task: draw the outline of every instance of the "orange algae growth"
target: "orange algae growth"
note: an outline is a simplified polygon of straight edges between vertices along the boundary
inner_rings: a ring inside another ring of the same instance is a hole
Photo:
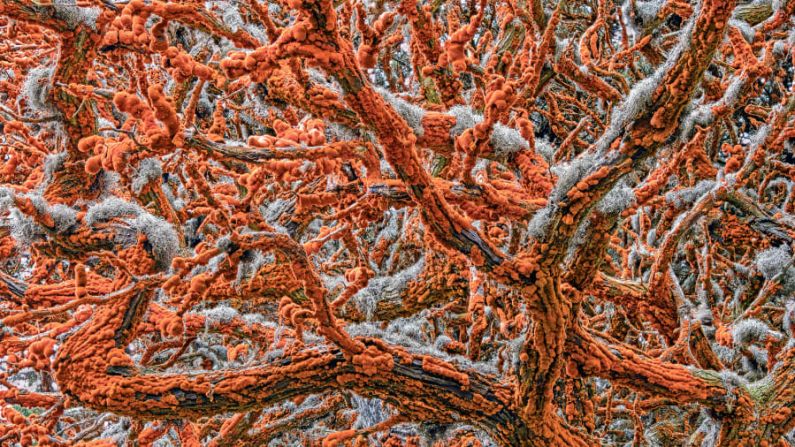
[[[313,0],[214,2],[144,0],[0,2],[0,445],[51,446],[179,445],[206,446],[280,445],[413,447],[694,445],[785,446],[795,429],[794,268],[795,163],[793,2],[567,2],[426,1],[340,2]]]

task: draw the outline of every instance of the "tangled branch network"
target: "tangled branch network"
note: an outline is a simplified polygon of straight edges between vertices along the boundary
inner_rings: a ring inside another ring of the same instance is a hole
[[[795,446],[795,14],[794,0],[0,0],[0,445],[13,447],[230,446],[382,447]]]

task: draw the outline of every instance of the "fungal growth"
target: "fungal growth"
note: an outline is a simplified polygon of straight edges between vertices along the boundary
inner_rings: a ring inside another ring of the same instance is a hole
[[[765,0],[366,0],[0,0],[0,445],[65,447],[226,446],[386,447],[795,446],[795,0]]]

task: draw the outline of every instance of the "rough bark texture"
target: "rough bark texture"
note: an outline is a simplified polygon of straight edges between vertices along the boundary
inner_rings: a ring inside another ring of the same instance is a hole
[[[686,445],[701,446],[795,445],[795,114],[793,1],[508,1],[389,0],[372,2],[313,0],[217,2],[213,1],[107,0],[39,1],[0,0],[0,446],[336,446],[433,447]]]

